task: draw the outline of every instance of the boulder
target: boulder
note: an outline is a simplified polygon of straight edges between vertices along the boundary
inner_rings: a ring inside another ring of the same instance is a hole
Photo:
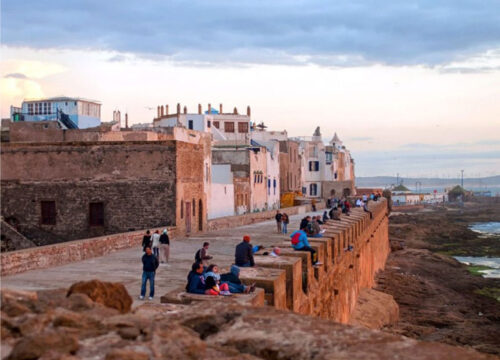
[[[54,331],[48,330],[41,333],[34,334],[21,338],[14,347],[7,360],[26,360],[37,359],[47,354],[51,354],[50,357],[55,358],[55,354],[59,354],[58,358],[62,358],[62,354],[75,354],[79,347],[77,338],[62,331]]]
[[[102,282],[98,280],[92,280],[90,281],[84,281],[73,284],[67,292],[68,297],[73,294],[80,293],[87,295],[93,301],[104,305],[104,306],[116,309],[122,313],[130,312],[132,303],[133,302],[124,285],[120,283]]]

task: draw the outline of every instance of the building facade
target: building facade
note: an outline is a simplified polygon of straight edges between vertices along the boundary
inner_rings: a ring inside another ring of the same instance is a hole
[[[99,126],[101,123],[101,106],[100,102],[80,98],[62,97],[31,100],[24,100],[20,108],[11,107],[11,121],[58,121],[63,128],[74,129],[74,128],[83,129]]]

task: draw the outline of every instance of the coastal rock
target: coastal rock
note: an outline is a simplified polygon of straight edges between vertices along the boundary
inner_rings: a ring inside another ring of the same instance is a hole
[[[24,360],[37,359],[46,354],[57,354],[60,358],[62,354],[74,354],[78,349],[78,342],[75,336],[68,334],[63,331],[53,331],[49,330],[44,332],[31,335],[23,338],[17,342],[7,360]]]
[[[2,289],[1,296],[1,311],[10,316],[18,316],[27,313],[32,312],[34,303],[37,301],[38,297],[36,292],[22,291],[18,290]]]
[[[130,311],[132,303],[132,299],[123,284],[119,283],[103,282],[96,280],[89,281],[83,281],[72,285],[68,291],[67,295],[68,297],[76,293],[82,293],[86,295],[95,302],[102,304],[108,307],[116,309],[122,313],[126,313]]]

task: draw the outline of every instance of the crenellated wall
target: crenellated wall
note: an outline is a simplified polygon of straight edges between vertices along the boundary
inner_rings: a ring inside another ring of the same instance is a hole
[[[309,252],[296,251],[291,248],[289,241],[282,242],[280,258],[256,254],[255,261],[257,268],[241,268],[240,278],[245,284],[255,283],[266,292],[264,297],[259,296],[261,303],[253,299],[254,295],[236,295],[237,301],[254,305],[267,304],[279,309],[288,309],[294,312],[326,318],[343,323],[348,323],[353,312],[361,289],[373,287],[376,272],[384,268],[390,249],[388,235],[388,216],[387,201],[383,198],[377,202],[370,202],[369,207],[374,217],[370,219],[370,214],[356,207],[349,216],[343,216],[341,221],[329,220],[324,226],[326,231],[323,238],[309,238],[310,245],[317,250],[322,265],[313,267]],[[162,298],[162,302],[183,303],[188,304],[194,301],[213,300],[213,297],[186,294],[183,288],[169,292]],[[220,301],[229,301],[221,297]]]

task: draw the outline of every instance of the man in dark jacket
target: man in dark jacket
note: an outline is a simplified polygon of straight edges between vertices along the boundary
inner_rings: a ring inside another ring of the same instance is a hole
[[[235,251],[235,264],[240,267],[251,267],[255,266],[253,255],[253,248],[250,242],[250,236],[245,235],[242,242],[237,245]]]
[[[166,262],[167,264],[169,260],[170,248],[169,249],[170,240],[168,234],[167,229],[165,228],[160,236],[160,258],[162,263]]]
[[[149,279],[150,287],[149,300],[153,300],[154,294],[154,284],[155,272],[159,265],[159,262],[156,256],[153,255],[152,251],[150,246],[146,246],[145,253],[142,258],[143,268],[141,291],[140,299],[143,300],[145,296],[146,292],[146,284]]]
[[[275,216],[275,219],[277,223],[277,227],[278,233],[281,233],[282,229],[282,215],[278,209],[277,212]]]
[[[205,294],[205,282],[203,274],[204,269],[203,264],[199,262],[192,263],[192,269],[189,273],[187,279],[186,291],[190,293],[199,294]]]

